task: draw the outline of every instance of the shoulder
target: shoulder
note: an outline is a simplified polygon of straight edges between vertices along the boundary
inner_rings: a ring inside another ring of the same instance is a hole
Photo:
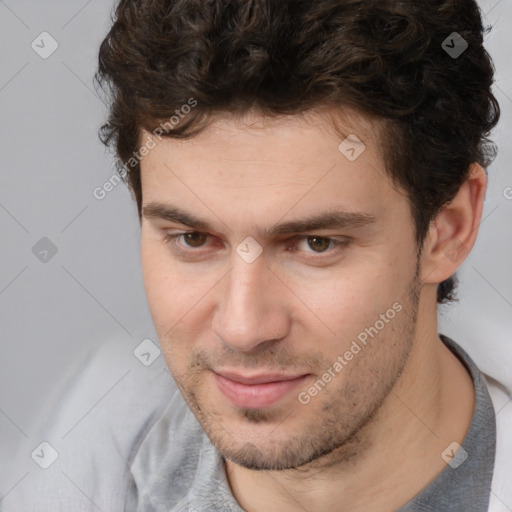
[[[180,392],[177,391],[160,418],[153,426],[141,445],[131,467],[131,478],[127,501],[128,511],[143,510],[167,510],[175,506],[202,482],[211,480],[219,469],[219,455],[211,443],[205,432]]]
[[[103,344],[98,350],[90,352],[65,371],[56,385],[52,394],[41,408],[27,439],[19,445],[13,471],[22,480],[2,499],[3,512],[22,512],[34,510],[44,512],[108,510],[113,512],[123,510],[130,464],[142,441],[166,408],[177,389],[162,356],[155,359],[151,365],[146,366],[133,355],[134,346],[124,341],[115,340]]]
[[[491,489],[489,511],[496,512],[509,512],[512,505],[512,396],[512,391],[498,381],[488,375],[483,374],[490,395],[494,406],[496,417],[496,453],[495,464]]]

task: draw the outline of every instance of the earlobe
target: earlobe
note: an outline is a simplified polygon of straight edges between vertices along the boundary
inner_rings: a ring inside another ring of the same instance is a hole
[[[451,202],[443,208],[431,223],[430,228],[424,243],[421,261],[422,275],[422,283],[439,283],[453,275],[465,259],[473,247],[477,236],[483,210],[487,180],[485,171],[479,164],[471,164],[469,178],[464,182]]]

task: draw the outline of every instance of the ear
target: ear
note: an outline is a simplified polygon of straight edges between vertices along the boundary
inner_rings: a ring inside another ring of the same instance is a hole
[[[481,220],[487,184],[487,177],[483,168],[474,162],[470,168],[468,179],[464,182],[451,202],[442,209],[436,218],[432,221],[423,245],[423,252],[420,259],[421,269],[421,282],[426,283],[439,283],[451,277],[460,266],[474,246]]]

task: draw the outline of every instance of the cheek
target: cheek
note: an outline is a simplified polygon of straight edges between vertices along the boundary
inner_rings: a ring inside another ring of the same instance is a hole
[[[177,340],[184,335],[184,328],[189,330],[199,325],[197,316],[202,310],[201,305],[207,297],[207,292],[211,290],[215,281],[211,283],[207,275],[198,275],[196,271],[190,267],[188,269],[171,258],[165,244],[150,237],[142,238],[141,249],[142,272],[148,305],[158,334],[163,345],[169,336],[168,331],[172,328],[172,333]]]
[[[177,273],[171,264],[171,260],[165,253],[165,246],[160,242],[148,236],[142,238],[141,245],[141,259],[143,279],[148,303],[155,326],[159,335],[161,330],[170,328],[177,321],[173,318],[177,317],[176,305],[181,304],[180,295],[184,290]]]
[[[168,299],[168,294],[163,293],[166,287],[164,282],[167,278],[160,253],[161,249],[157,247],[155,241],[147,237],[142,236],[141,245],[141,258],[142,272],[147,299],[152,313],[157,313],[157,308]]]
[[[335,354],[348,348],[352,340],[377,322],[381,325],[381,318],[397,301],[403,303],[405,299],[404,294],[408,286],[408,276],[405,272],[400,275],[385,270],[384,265],[376,265],[374,261],[371,265],[362,265],[358,268],[351,267],[350,270],[341,268],[325,274],[317,274],[316,279],[289,281],[289,287],[300,300],[290,296],[290,300],[296,305],[295,309],[298,313],[296,320],[307,331],[313,334],[312,338],[320,337],[326,352]],[[396,328],[397,322],[386,322],[384,336],[391,333],[390,327]],[[395,310],[391,310],[393,317]]]
[[[171,263],[170,257],[166,257],[165,250],[162,244],[152,239],[143,239],[141,246],[141,258],[142,270],[147,301],[163,355],[169,368],[175,375],[181,373],[185,365],[185,359],[188,351],[180,348],[180,340],[188,340],[190,335],[184,335],[183,330],[188,318],[187,313],[192,307],[186,297],[188,289],[184,280],[179,274]]]

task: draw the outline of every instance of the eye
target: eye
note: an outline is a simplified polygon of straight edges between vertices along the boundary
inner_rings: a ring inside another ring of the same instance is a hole
[[[177,233],[173,235],[168,235],[165,237],[165,241],[170,243],[176,241],[179,237],[183,236],[188,245],[190,241],[190,247],[201,247],[208,235],[204,233],[196,232],[185,232],[183,233]]]
[[[338,240],[333,238],[314,235],[304,235],[295,237],[287,241],[286,250],[293,253],[303,252],[314,256],[306,256],[306,258],[313,259],[321,259],[323,254],[329,256],[337,254],[345,248],[351,242],[345,236]],[[200,249],[204,247],[207,241],[210,236],[205,233],[194,231],[192,232],[182,232],[165,235],[163,241],[171,246],[172,250],[179,254],[188,255],[202,255],[205,251]],[[313,250],[312,251],[297,249],[296,247],[302,243]],[[179,243],[181,238],[183,243]]]
[[[171,247],[171,250],[179,255],[189,256],[196,255],[200,255],[205,251],[200,249],[202,248],[209,237],[206,233],[196,232],[182,232],[173,234],[169,233],[164,236],[163,242]],[[179,241],[183,239],[183,243]]]
[[[331,238],[312,235],[308,235],[298,238],[302,242],[306,242],[307,246],[313,249],[314,254],[315,253],[321,254],[330,251],[326,250],[331,246],[337,247],[344,242],[335,240]]]
[[[291,241],[291,245],[287,245],[286,250],[295,254],[304,253],[303,259],[319,263],[326,263],[342,256],[344,250],[350,243],[351,239],[346,237],[341,237],[338,239],[316,235],[295,236]],[[305,247],[303,250],[300,246]]]

